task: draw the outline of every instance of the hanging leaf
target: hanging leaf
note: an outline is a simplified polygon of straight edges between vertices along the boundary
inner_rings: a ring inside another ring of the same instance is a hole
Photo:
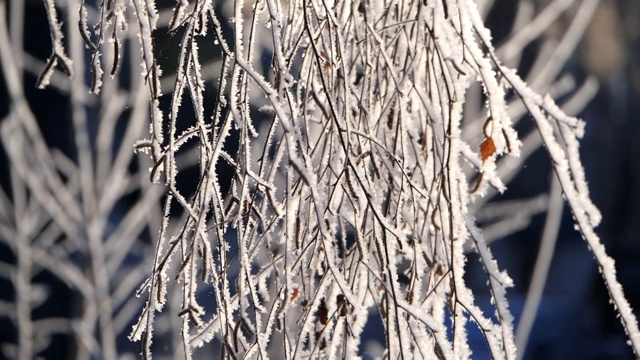
[[[491,137],[487,137],[480,145],[480,150],[482,162],[484,163],[486,159],[487,159],[495,153],[496,149],[493,139]]]

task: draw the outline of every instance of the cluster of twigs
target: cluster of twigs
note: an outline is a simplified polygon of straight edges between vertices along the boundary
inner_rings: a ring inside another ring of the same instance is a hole
[[[163,184],[166,194],[149,276],[136,294],[147,296],[146,304],[130,338],[142,342],[145,357],[152,356],[155,318],[176,300],[167,295],[175,285],[181,298],[178,312],[183,356],[191,359],[194,349],[215,341],[226,358],[354,357],[363,354],[365,328],[383,324],[385,357],[465,358],[471,355],[467,333],[469,326],[479,327],[494,358],[515,358],[516,348],[512,317],[505,294],[512,280],[498,267],[473,216],[472,201],[505,189],[501,164],[520,155],[521,143],[512,125],[513,110],[531,114],[540,133],[537,144],[546,145],[562,190],[580,229],[595,254],[635,350],[639,348],[637,324],[615,278],[615,274],[593,230],[600,216],[590,201],[576,147],[584,125],[577,119],[564,114],[549,96],[543,98],[500,61],[475,1],[443,0],[391,0],[379,1],[279,0],[234,1],[225,15],[210,1],[196,2],[178,1],[173,11],[158,12],[153,1],[134,0],[128,8],[123,0],[104,1],[96,14],[81,5],[78,22],[85,45],[93,51],[91,92],[100,92],[103,80],[101,60],[105,51],[112,63],[110,74],[116,76],[129,32],[137,32],[151,123],[149,139],[138,141],[135,149],[151,154],[150,180]],[[494,301],[494,315],[483,313],[463,279],[468,248],[479,253]],[[157,56],[158,21],[165,17],[169,34],[180,39],[176,72],[165,85]],[[200,48],[220,50],[219,79],[214,85],[204,73]],[[550,15],[522,29],[520,42],[505,44],[505,57],[521,50]],[[480,88],[485,101],[476,122],[469,123],[469,91]],[[198,159],[196,187],[188,188],[182,176],[191,157]],[[544,79],[534,83],[537,88],[549,85],[558,74],[548,68]],[[92,169],[91,156],[80,157],[81,174]],[[56,44],[51,69],[57,59],[67,59]],[[90,244],[99,245],[98,232],[89,231]],[[507,88],[516,93],[518,100],[506,101]],[[172,100],[162,107],[163,88]],[[207,96],[206,86],[215,86],[216,96]],[[83,187],[82,200],[91,199],[91,192]],[[87,186],[100,178],[79,178]]]

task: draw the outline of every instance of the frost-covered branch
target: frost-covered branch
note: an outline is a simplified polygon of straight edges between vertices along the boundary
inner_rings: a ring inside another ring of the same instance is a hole
[[[504,190],[530,153],[544,144],[576,223],[599,263],[608,288],[637,354],[639,336],[636,321],[615,277],[613,266],[593,230],[601,217],[590,199],[577,148],[584,124],[563,111],[552,98],[573,92],[574,83],[558,73],[574,48],[597,1],[582,1],[563,39],[547,53],[541,53],[526,81],[502,62],[516,65],[525,46],[544,37],[543,30],[575,1],[554,1],[541,10],[522,5],[512,36],[496,51],[482,17],[490,2],[431,0],[333,1],[329,0],[177,1],[173,10],[160,9],[154,0],[105,0],[95,8],[87,2],[66,2],[66,21],[79,26],[66,35],[73,63],[65,55],[54,0],[46,0],[54,51],[40,84],[53,80],[56,58],[80,75],[88,63],[92,81],[76,76],[69,91],[75,157],[51,154],[21,91],[4,16],[0,16],[0,56],[13,106],[2,128],[3,142],[12,163],[13,197],[3,194],[0,232],[16,255],[16,293],[27,298],[32,291],[29,276],[45,269],[66,282],[83,298],[82,318],[68,326],[78,333],[79,356],[117,358],[119,340],[129,327],[131,340],[140,341],[144,358],[163,352],[157,343],[170,344],[169,357],[193,358],[193,351],[206,345],[226,358],[352,358],[363,354],[365,330],[379,323],[384,330],[383,350],[373,356],[392,358],[472,358],[468,329],[478,327],[493,358],[515,358],[517,351],[507,293],[512,281],[493,257],[488,243],[500,234],[520,228],[551,201],[545,194],[513,203],[486,204]],[[469,250],[478,252],[493,300],[493,314],[484,313],[465,280],[465,266]],[[19,308],[15,322],[20,330],[22,358],[38,352],[28,339],[38,331],[25,308]],[[595,88],[588,80],[563,108],[571,114],[591,97]],[[30,210],[40,232],[25,233],[10,208],[22,213]],[[518,134],[513,126],[529,113],[540,133]],[[478,227],[475,215],[493,222],[485,231]],[[145,298],[145,305],[126,303],[133,293]],[[127,209],[120,205],[133,194],[139,199]],[[88,103],[87,91],[96,93],[102,103]],[[28,169],[39,166],[42,172],[30,177]],[[131,323],[137,306],[142,306],[136,324]],[[80,261],[67,261],[79,252]]]

